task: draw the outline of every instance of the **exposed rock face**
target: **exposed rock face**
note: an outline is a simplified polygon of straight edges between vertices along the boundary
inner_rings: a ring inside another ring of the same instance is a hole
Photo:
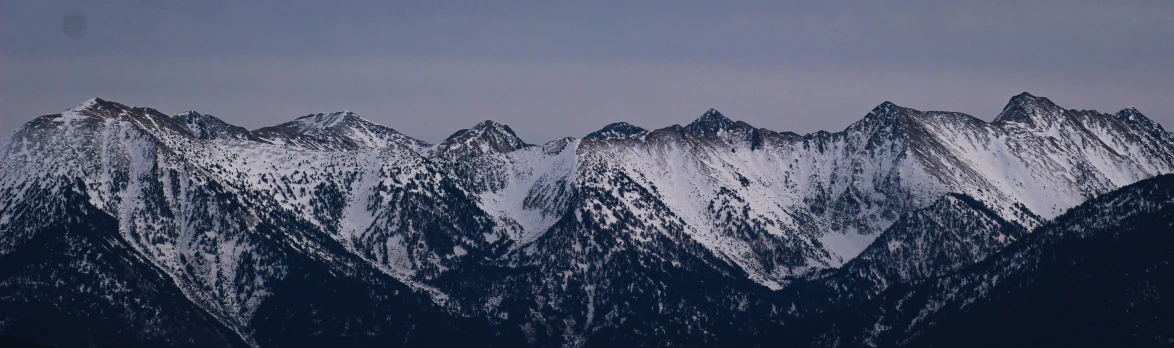
[[[637,135],[646,131],[645,129],[630,124],[625,122],[616,122],[608,125],[598,131],[591,133],[584,137],[584,140],[588,140],[601,141],[605,140],[626,138],[632,136]]]
[[[488,120],[480,123],[469,129],[463,129],[456,132],[435,147],[432,151],[433,156],[444,159],[455,160],[481,155],[499,153],[506,153],[530,146],[521,140],[510,127]]]

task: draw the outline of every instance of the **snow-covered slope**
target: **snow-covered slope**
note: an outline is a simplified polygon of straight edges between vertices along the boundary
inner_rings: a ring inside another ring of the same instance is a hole
[[[137,256],[169,277],[187,298],[251,344],[282,342],[295,336],[265,333],[275,328],[315,327],[303,333],[343,339],[356,333],[331,332],[351,326],[348,318],[313,326],[305,321],[324,319],[302,315],[322,307],[338,308],[344,318],[433,317],[441,310],[430,302],[443,302],[444,297],[409,277],[439,273],[461,244],[476,252],[479,239],[464,238],[460,234],[438,237],[447,228],[484,219],[463,206],[437,208],[447,203],[434,197],[448,194],[442,176],[419,164],[398,159],[420,158],[413,150],[397,145],[379,149],[325,151],[272,143],[255,137],[233,137],[206,141],[192,134],[185,119],[96,99],[61,114],[40,117],[18,130],[4,150],[0,207],[0,253],[15,252],[45,220],[19,219],[30,214],[52,214],[53,200],[29,198],[29,192],[75,190],[92,206],[117,220],[118,236]],[[369,337],[402,341],[418,330],[448,330],[448,321],[385,323],[381,332]],[[354,240],[371,235],[383,238],[380,250]],[[347,225],[352,216],[368,221],[382,215],[380,224]],[[322,283],[348,285],[334,290],[314,287]],[[359,292],[344,299],[326,295],[341,292]],[[372,171],[382,179],[368,180],[362,175]],[[293,301],[309,307],[286,307]],[[342,312],[353,305],[364,310]],[[455,203],[470,205],[467,197]],[[385,242],[396,238],[401,244]]]
[[[789,277],[840,264],[852,258],[903,213],[928,205],[950,191],[977,198],[1009,221],[1031,228],[1051,217],[1091,197],[1135,181],[1174,169],[1170,136],[1147,119],[1128,110],[1116,115],[1062,109],[1043,99],[1024,94],[1013,98],[1004,115],[1023,108],[1030,117],[1063,119],[1043,128],[1000,120],[990,124],[963,114],[917,111],[885,102],[842,132],[798,135],[770,131],[730,120],[712,109],[686,127],[674,126],[624,138],[583,142],[579,147],[580,176],[623,174],[668,208],[661,212],[633,209],[634,216],[655,214],[683,219],[690,236],[767,286],[779,286]],[[624,192],[616,191],[616,198],[627,200]],[[605,207],[612,210],[633,204]]]
[[[34,341],[72,347],[111,346],[244,347],[245,343],[232,329],[192,301],[161,271],[134,250],[119,233],[118,220],[89,204],[80,187],[65,183],[54,187],[58,192],[40,187],[24,190],[21,202],[5,210],[18,210],[1,224],[6,232],[0,238],[7,249],[0,254],[0,326],[0,332]],[[4,341],[1,345],[8,346],[14,343]],[[15,225],[26,229],[13,230]]]
[[[1169,325],[1174,309],[1168,298],[1174,287],[1169,278],[1171,261],[1170,248],[1174,241],[1174,175],[1165,175],[1136,183],[1084,203],[973,266],[927,278],[918,279],[886,291],[872,301],[778,328],[757,339],[757,346],[774,346],[778,341],[805,347],[909,346],[918,347],[953,346],[971,347],[1060,345],[1065,346],[1168,346],[1170,337]]]
[[[1006,220],[981,203],[965,195],[950,193],[938,199],[931,205],[905,214],[887,229],[859,255],[839,268],[825,270],[804,279],[778,292],[775,297],[781,306],[791,308],[787,313],[799,319],[863,303],[886,289],[922,279],[941,276],[978,263],[1027,235],[1029,231],[1018,224]]]
[[[878,284],[878,289],[882,289],[888,285],[904,283],[911,280],[939,276],[978,262],[1025,236],[1029,231],[1020,226],[1009,222],[996,215],[988,208],[968,197],[956,194],[948,194],[928,207],[909,213],[888,229],[867,249],[843,267],[839,272],[850,273]]]
[[[569,197],[574,189],[575,174],[578,164],[576,154],[580,141],[573,138],[564,138],[539,146],[530,146],[506,153],[492,153],[480,156],[472,156],[463,161],[452,164],[454,174],[465,182],[465,186],[478,195],[478,202],[485,211],[497,217],[499,227],[518,246],[527,244],[540,236],[566,212]]]
[[[941,199],[957,193],[990,210],[968,215],[975,226],[1015,225],[1029,230],[1088,199],[1144,178],[1174,171],[1174,137],[1133,108],[1112,114],[1064,109],[1027,93],[1015,97],[992,123],[959,113],[920,111],[885,102],[842,131],[800,135],[757,128],[710,109],[689,125],[647,130],[624,123],[610,125],[581,139],[565,138],[538,145],[524,143],[509,127],[488,120],[432,146],[348,112],[309,115],[280,125],[249,131],[195,111],[174,116],[94,98],[59,115],[40,116],[0,142],[0,255],[15,251],[38,230],[38,220],[16,218],[47,207],[30,203],[27,192],[75,187],[87,203],[118,221],[118,234],[146,263],[166,274],[188,298],[252,345],[276,342],[265,330],[283,325],[309,327],[268,304],[295,300],[291,286],[307,281],[301,267],[369,294],[359,304],[424,301],[418,312],[399,312],[400,307],[368,306],[370,317],[447,315],[456,318],[484,318],[481,322],[543,345],[576,344],[595,339],[618,343],[650,339],[717,343],[720,335],[745,335],[762,323],[786,317],[768,293],[850,261],[901,218],[914,219],[922,209],[967,211],[968,201]],[[1005,244],[992,234],[974,249],[939,250],[917,249],[917,255],[948,255],[949,260],[918,263],[946,269],[971,263]],[[922,274],[915,268],[897,268],[899,276],[872,279],[903,281]],[[680,320],[636,325],[640,317],[671,314]],[[406,328],[380,337],[401,338],[413,331]],[[400,289],[396,296],[382,297],[378,289]],[[429,320],[441,332],[450,321]]]

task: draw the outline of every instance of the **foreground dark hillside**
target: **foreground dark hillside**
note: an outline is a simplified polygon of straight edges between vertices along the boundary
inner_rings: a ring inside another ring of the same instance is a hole
[[[1155,347],[1174,345],[1174,244],[1174,176],[1166,175],[1144,181],[1094,199],[1075,208],[985,261],[946,276],[928,278],[894,286],[865,303],[790,323],[754,339],[749,345],[763,347],[852,347],[861,346],[960,347],[1036,347],[1040,346]]]

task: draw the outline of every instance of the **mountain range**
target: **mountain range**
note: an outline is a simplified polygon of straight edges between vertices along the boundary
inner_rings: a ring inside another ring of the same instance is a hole
[[[1170,345],[1166,271],[1174,165],[1174,136],[1132,107],[1112,114],[1061,108],[1046,98],[1024,93],[1013,97],[991,123],[962,113],[914,110],[885,101],[842,131],[801,135],[758,128],[711,109],[689,124],[650,130],[626,123],[614,123],[585,136],[529,145],[505,125],[486,120],[432,145],[346,111],[311,115],[252,131],[194,111],[172,115],[95,98],[62,113],[37,117],[0,141],[0,335],[59,346],[127,345],[165,346],[522,346],[884,346],[1033,345],[1059,338],[1116,345]],[[1028,319],[1056,321],[1025,333]],[[1093,327],[1108,320],[1115,326],[1098,336]],[[1064,336],[1065,328],[1084,328],[1085,336]]]

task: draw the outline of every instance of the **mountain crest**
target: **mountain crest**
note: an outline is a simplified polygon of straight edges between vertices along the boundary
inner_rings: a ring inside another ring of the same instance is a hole
[[[164,114],[153,108],[130,106],[100,98],[93,98],[69,109],[60,115],[63,120],[83,119],[89,117],[121,121],[128,121],[136,124],[146,130],[156,131],[163,129],[170,129],[175,132],[175,126],[171,120],[171,116]]]
[[[1115,116],[1120,119],[1127,122],[1137,122],[1145,124],[1153,124],[1152,120],[1145,116],[1134,107],[1128,107],[1117,112]]]
[[[919,111],[901,106],[889,101],[884,102],[873,108],[865,117],[849,126],[848,129],[853,129],[862,130],[869,132],[885,129],[893,129],[901,127],[905,122],[907,116]]]
[[[142,107],[134,107],[111,101],[105,100],[101,98],[93,98],[83,102],[80,104],[67,110],[66,113],[72,113],[80,115],[97,116],[101,117],[118,118],[136,114],[149,114],[155,116],[164,116],[155,109]]]
[[[1060,107],[1047,98],[1034,96],[1027,92],[1024,92],[1020,94],[1012,97],[1001,113],[994,120],[995,123],[1017,123],[1035,126],[1049,119],[1052,119],[1064,111]]]
[[[842,330],[881,326],[902,332],[927,307],[927,326],[943,312],[963,312],[971,294],[998,296],[1028,277],[1009,245],[1071,236],[1048,227],[1026,234],[1044,218],[1064,222],[1063,213],[1096,226],[1103,216],[1130,214],[1173,201],[1168,194],[1133,190],[1124,195],[1106,194],[1123,185],[1174,170],[1174,137],[1117,118],[1140,120],[1134,109],[1114,115],[1059,109],[1064,122],[1037,129],[1015,123],[991,124],[957,113],[913,110],[885,101],[847,131],[794,136],[753,128],[710,109],[688,128],[678,124],[616,141],[596,142],[562,138],[537,147],[525,143],[506,125],[491,121],[476,123],[423,152],[412,139],[346,111],[311,115],[247,133],[256,141],[223,140],[219,119],[192,111],[171,116],[94,99],[75,111],[36,118],[0,143],[0,260],[0,291],[1,335],[31,327],[79,327],[65,314],[80,313],[101,320],[92,335],[154,334],[162,326],[196,327],[191,320],[159,321],[160,315],[181,319],[178,303],[231,329],[249,346],[331,345],[461,345],[436,339],[468,337],[480,341],[463,345],[556,346],[606,341],[609,345],[731,345],[721,339],[793,327],[810,332],[800,321],[833,313],[901,315],[894,321],[852,320]],[[168,301],[135,311],[144,284],[172,284]],[[1169,252],[1147,237],[1134,244],[1117,244],[1107,256],[1133,255],[1136,247],[1153,246],[1153,261]],[[838,297],[878,305],[910,299],[886,311],[840,309]],[[147,324],[129,327],[102,318],[129,312]],[[173,341],[119,344],[149,346],[197,345],[183,335]],[[1045,102],[1024,94],[1013,107],[1028,110]],[[1163,216],[1145,227],[1165,233],[1174,217]],[[941,293],[930,287],[942,282],[970,291]],[[605,126],[619,135],[639,131],[634,125]],[[1054,258],[1062,266],[1081,255],[1065,251]],[[1107,203],[1069,210],[1091,197]],[[692,318],[696,320],[644,320],[640,318]]]
[[[700,117],[685,127],[687,131],[695,135],[702,136],[718,133],[720,131],[730,129],[735,123],[715,109],[710,108]]]
[[[338,149],[345,150],[365,148],[384,148],[397,144],[418,152],[422,151],[428,144],[400,133],[395,130],[369,121],[350,111],[320,113],[303,116],[289,122],[274,126],[258,129],[252,132],[258,138],[272,143],[295,144],[314,149]]]
[[[1124,122],[1131,125],[1139,126],[1148,133],[1158,138],[1167,138],[1171,136],[1161,125],[1145,116],[1134,107],[1128,107],[1117,112],[1114,116]]]
[[[345,122],[361,122],[370,123],[353,112],[347,111],[313,114],[297,118],[296,120],[287,124],[296,127],[299,131],[303,133],[330,128]]]
[[[587,135],[584,139],[600,141],[604,140],[624,138],[639,134],[645,131],[645,129],[625,122],[615,122],[607,125],[601,129]]]
[[[495,131],[503,131],[513,133],[512,129],[505,125],[492,120],[485,120],[478,123],[471,128],[471,130],[478,131],[488,130]]]
[[[185,118],[196,117],[200,117],[204,116],[204,115],[194,110],[189,110],[171,116],[174,118],[181,119]]]
[[[897,105],[898,104],[891,101],[886,100],[880,105],[873,107],[869,114],[864,116],[865,119],[871,116],[887,116],[903,114],[910,109],[908,108]]]
[[[509,126],[490,120],[485,120],[468,129],[459,130],[435,147],[432,152],[433,156],[451,160],[455,160],[467,157],[493,153],[505,153],[534,145],[523,142]]]
[[[128,108],[127,106],[95,97],[85,101],[78,105],[68,109],[68,111],[77,112],[89,110],[91,111],[102,110],[120,110]]]
[[[251,133],[245,128],[229,124],[218,118],[211,115],[205,115],[193,110],[190,110],[171,116],[172,121],[181,128],[185,129],[198,139],[204,140],[223,139],[255,140]]]

